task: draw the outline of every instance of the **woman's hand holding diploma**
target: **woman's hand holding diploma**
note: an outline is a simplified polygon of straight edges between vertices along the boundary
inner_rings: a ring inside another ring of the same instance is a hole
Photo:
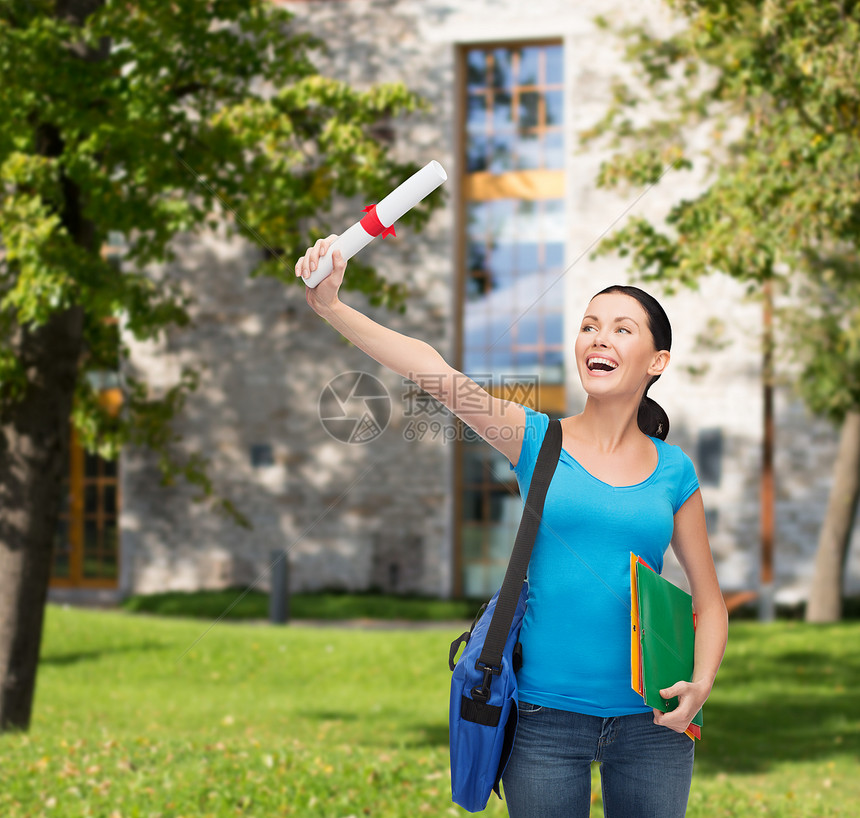
[[[348,228],[339,236],[334,237],[343,259],[346,261],[366,246],[377,236],[395,235],[394,224],[403,215],[427,196],[448,178],[444,168],[434,159],[397,187],[376,205],[369,205],[364,208],[365,216]],[[310,288],[315,288],[322,281],[331,274],[333,256],[324,255],[317,258],[313,269],[303,276],[304,284]]]
[[[341,234],[318,240],[296,263],[295,273],[306,284],[306,300],[309,306],[345,337],[376,360],[399,374],[414,380],[418,373],[436,376],[451,369],[439,353],[427,343],[395,332],[382,326],[340,301],[338,293],[343,280],[347,261],[377,236],[394,235],[394,222],[447,180],[447,172],[434,159],[393,190],[377,204],[364,207],[365,215]]]
[[[418,383],[422,374],[432,375],[436,382],[451,369],[437,350],[425,342],[397,332],[383,326],[339,299],[338,294],[347,265],[339,249],[331,249],[338,236],[332,235],[316,242],[295,264],[295,275],[305,280],[319,268],[320,260],[327,258],[330,252],[333,262],[332,273],[320,281],[316,287],[306,287],[306,301],[310,307],[348,340],[375,360],[395,372]]]
[[[335,249],[332,256],[332,273],[325,278],[315,287],[306,287],[306,300],[308,304],[317,314],[322,316],[339,302],[338,293],[343,280],[346,268],[346,263],[340,251]],[[337,237],[333,234],[326,238],[318,240],[297,262],[295,268],[296,277],[309,278],[319,267],[320,259],[325,257]]]

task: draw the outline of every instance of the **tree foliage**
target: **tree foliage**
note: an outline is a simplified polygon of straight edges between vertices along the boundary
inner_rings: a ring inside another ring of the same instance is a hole
[[[167,394],[153,395],[146,383],[128,377],[123,411],[115,418],[100,405],[89,373],[117,368],[129,354],[123,338],[148,339],[189,322],[189,302],[178,287],[154,280],[146,267],[173,259],[173,237],[220,224],[284,255],[262,259],[253,275],[271,275],[295,285],[291,262],[314,238],[332,232],[325,216],[335,199],[359,193],[380,198],[418,166],[393,159],[389,144],[377,137],[399,116],[423,108],[423,102],[399,83],[359,90],[319,74],[313,62],[324,44],[302,31],[301,21],[269,0],[190,0],[122,2],[115,0],[5,0],[0,3],[0,211],[0,409],[14,403],[39,374],[28,370],[17,345],[18,328],[38,329],[59,312],[80,308],[84,317],[84,353],[76,386],[74,422],[86,446],[112,458],[128,442],[155,449],[166,481],[180,474],[211,495],[204,461],[197,456],[180,462],[172,450],[169,424],[197,382],[189,370]],[[355,263],[345,287],[365,291],[374,303],[400,307],[404,288],[386,283],[369,267]],[[100,253],[112,233],[128,241],[121,271]],[[428,216],[426,207],[404,215],[403,222],[420,226]],[[221,505],[241,519],[226,500]]]
[[[859,3],[813,0],[738,0],[734,2],[670,0],[681,24],[667,34],[656,34],[640,26],[620,30],[628,45],[628,57],[639,69],[635,80],[617,83],[613,101],[602,121],[581,136],[585,142],[608,139],[618,152],[601,167],[599,185],[655,184],[668,167],[693,168],[695,163],[707,162],[707,183],[698,195],[675,203],[663,224],[634,218],[603,245],[601,252],[616,251],[628,257],[644,279],[695,287],[702,277],[718,271],[743,282],[752,296],[768,281],[777,300],[783,342],[799,357],[802,372],[797,385],[809,406],[840,421],[850,409],[860,407],[860,298],[857,247],[860,236],[860,11]],[[697,155],[689,137],[697,129],[707,129],[711,147],[705,156]],[[659,115],[652,115],[648,102],[660,102]]]

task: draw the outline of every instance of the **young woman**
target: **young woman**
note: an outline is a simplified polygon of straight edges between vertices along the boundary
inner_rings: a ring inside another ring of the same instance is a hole
[[[514,748],[502,781],[511,818],[587,818],[590,812],[591,764],[599,761],[606,818],[677,818],[685,814],[693,766],[694,743],[683,733],[709,696],[727,642],[727,615],[709,546],[702,499],[692,462],[679,448],[664,442],[670,426],[664,411],[645,393],[665,370],[670,360],[671,328],[660,303],[639,288],[618,286],[599,292],[589,303],[575,342],[575,360],[587,399],[583,413],[562,419],[562,453],[551,484],[529,568],[529,605],[521,632],[524,664],[518,674],[519,722]],[[336,250],[332,274],[305,295],[311,308],[374,359],[424,388],[509,459],[525,498],[549,417],[519,404],[491,396],[451,366],[429,344],[387,329],[337,299],[346,266]],[[629,553],[633,551],[660,572],[670,542],[689,582],[697,617],[694,676],[660,692],[665,698],[679,696],[678,708],[665,714],[647,707],[629,685]],[[336,237],[318,241],[296,264],[296,275],[307,277]]]

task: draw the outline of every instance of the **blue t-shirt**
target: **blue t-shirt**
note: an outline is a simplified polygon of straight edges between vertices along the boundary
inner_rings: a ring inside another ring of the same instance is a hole
[[[546,497],[545,507],[528,570],[529,600],[521,632],[523,664],[518,674],[519,699],[552,708],[605,717],[651,711],[631,686],[630,655],[630,551],[636,553],[658,572],[662,572],[663,557],[673,535],[674,515],[699,486],[692,462],[680,448],[653,437],[659,464],[647,479],[633,486],[613,487],[590,474],[563,448]],[[526,431],[515,471],[523,501],[527,496],[537,456],[549,423],[549,416],[526,407]]]

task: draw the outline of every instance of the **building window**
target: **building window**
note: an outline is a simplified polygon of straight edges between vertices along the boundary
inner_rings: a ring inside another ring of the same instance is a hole
[[[510,47],[468,48],[465,53],[467,98],[466,103],[467,140],[465,148],[467,173],[486,172],[495,175],[510,171],[548,169],[561,170],[564,166],[563,137],[563,57],[561,44],[536,44]]]
[[[556,418],[564,414],[563,323],[563,280],[565,245],[564,190],[564,93],[562,44],[543,43],[466,47],[461,52],[463,126],[461,160],[465,169],[461,203],[460,270],[461,370],[493,394],[531,406]],[[455,591],[464,596],[487,596],[501,584],[519,522],[522,504],[508,460],[466,428],[458,448],[458,560]]]
[[[54,543],[51,585],[55,587],[116,587],[118,577],[120,492],[118,463],[84,451],[73,430],[70,451],[70,469],[64,485],[63,501]]]
[[[268,467],[275,465],[274,452],[273,448],[271,444],[252,444],[250,448],[250,457],[252,468],[258,469]]]
[[[702,430],[699,434],[697,444],[697,469],[699,481],[702,485],[719,486],[721,481],[722,471],[723,436],[721,428]]]
[[[563,271],[564,267],[563,202],[556,198],[536,200],[506,198],[467,202],[467,256],[464,286],[463,326],[463,370],[466,374],[491,373],[494,378],[538,377],[549,384],[563,381]]]
[[[705,520],[707,532],[712,536],[717,532],[719,521],[719,510],[714,508],[710,509],[705,508]]]
[[[118,461],[110,461],[88,452],[83,448],[73,427],[71,433],[69,467],[64,483],[62,504],[54,539],[53,558],[50,585],[54,587],[115,588],[118,582],[119,566],[119,516],[121,504]],[[103,368],[88,370],[87,377],[103,406],[113,414],[119,413],[123,400],[119,375],[121,347],[119,325],[115,318],[104,321],[106,346],[98,365]],[[119,271],[126,246],[123,235],[112,231],[102,249],[102,257]]]

